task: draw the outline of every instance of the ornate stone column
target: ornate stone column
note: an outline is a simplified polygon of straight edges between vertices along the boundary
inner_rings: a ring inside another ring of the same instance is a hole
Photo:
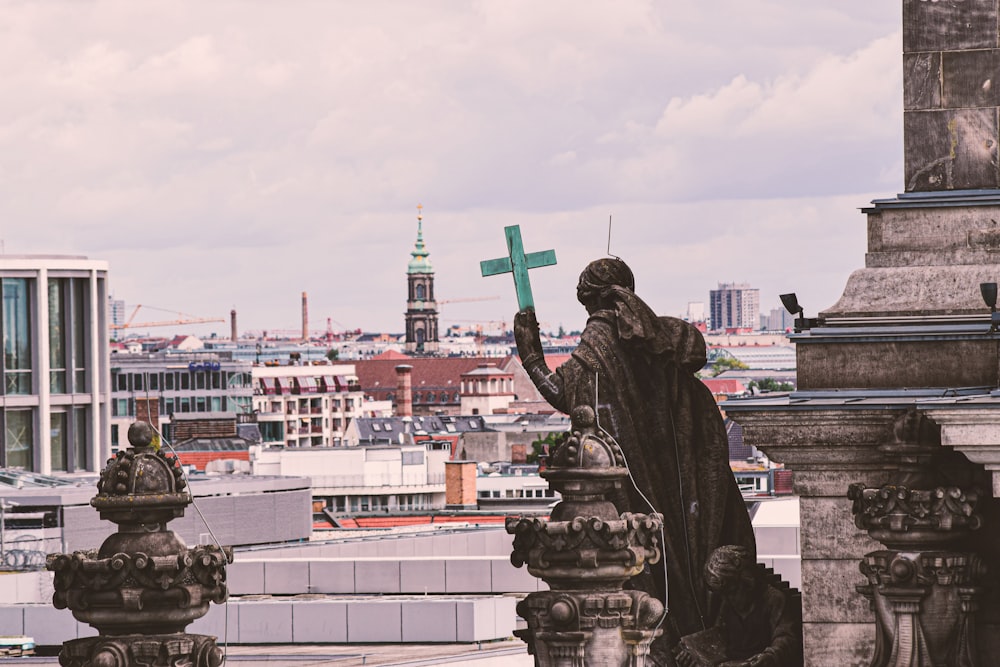
[[[875,488],[856,482],[848,490],[856,525],[887,548],[866,554],[860,565],[869,583],[856,587],[868,600],[876,619],[876,645],[871,667],[904,667],[926,665],[948,665],[954,667],[974,667],[978,664],[974,633],[974,613],[977,606],[978,582],[985,570],[978,555],[969,551],[964,539],[983,524],[976,510],[980,490],[953,485],[947,480],[948,459],[956,456],[939,445],[939,428],[915,410],[910,410],[897,421],[892,440],[878,447],[888,458],[899,462],[891,482]]]
[[[967,532],[979,528],[981,522],[975,512],[976,493],[967,494],[958,488],[910,489],[903,486],[888,485],[875,489],[858,484],[850,489],[857,524],[885,544],[887,549],[868,553],[862,561],[861,570],[869,582],[856,587],[869,601],[876,618],[876,645],[871,667],[905,667],[927,665],[947,665],[951,667],[975,667],[979,664],[974,636],[977,597],[982,590],[977,584],[985,570],[977,554],[946,548],[962,539]]]
[[[643,592],[622,590],[623,584],[649,565],[660,563],[662,519],[659,515],[618,514],[607,494],[622,489],[629,475],[619,448],[594,430],[594,410],[584,407],[574,410],[572,434],[557,446],[551,457],[552,465],[541,473],[562,496],[562,501],[555,507],[550,520],[507,518],[506,529],[515,536],[511,562],[518,567],[527,564],[529,573],[544,580],[552,590],[529,594],[517,607],[519,614],[527,621],[528,629],[515,633],[526,642],[540,667],[644,667],[651,642],[662,633],[663,603]]]
[[[97,495],[90,501],[103,518],[119,525],[118,532],[108,537],[99,550],[49,555],[46,567],[55,573],[53,606],[71,609],[74,617],[95,627],[101,636],[66,641],[59,658],[62,667],[172,667],[182,665],[197,667],[218,667],[224,659],[215,637],[184,633],[186,625],[207,613],[210,602],[223,603],[227,598],[225,567],[232,559],[232,551],[211,544],[188,549],[178,535],[166,528],[168,521],[183,515],[184,507],[191,502],[178,459],[151,447],[153,432],[147,423],[135,422],[127,433],[132,447],[110,460],[101,474]]]

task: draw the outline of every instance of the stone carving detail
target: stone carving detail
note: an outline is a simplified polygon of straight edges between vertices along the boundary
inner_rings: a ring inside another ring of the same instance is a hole
[[[562,501],[555,507],[549,520],[510,517],[506,523],[507,531],[515,536],[511,561],[517,568],[526,564],[530,573],[546,581],[552,590],[530,594],[518,604],[517,611],[527,622],[527,629],[515,633],[527,642],[540,667],[563,665],[577,667],[588,665],[644,667],[652,640],[660,635],[664,612],[663,603],[643,592],[621,590],[623,583],[647,566],[661,562],[661,515],[618,514],[607,494],[620,489],[628,474],[617,446],[597,432],[593,409],[583,406],[572,413],[573,430],[550,455],[554,465],[541,473],[562,496]]]
[[[867,554],[859,567],[869,583],[857,586],[858,591],[867,598],[877,618],[877,630],[873,666],[890,665],[948,665],[952,667],[974,667],[979,664],[975,654],[974,630],[978,596],[982,589],[975,585],[985,573],[985,568],[978,556],[954,552],[902,553],[895,551],[878,551]]]
[[[65,642],[59,661],[65,667],[97,667],[168,666],[217,667],[224,659],[214,637],[184,633],[187,625],[207,613],[210,602],[223,603],[227,598],[225,566],[232,561],[232,551],[212,544],[188,549],[178,535],[165,527],[170,520],[183,515],[184,507],[191,502],[178,460],[152,447],[152,431],[148,424],[137,422],[128,431],[132,448],[110,460],[102,472],[97,495],[90,501],[104,519],[117,523],[120,529],[95,550],[49,555],[46,567],[55,573],[53,604],[57,609],[69,608],[76,619],[91,624],[101,635]]]
[[[978,667],[974,634],[975,619],[985,566],[977,554],[957,550],[969,534],[983,525],[976,507],[981,495],[976,488],[965,489],[938,483],[936,459],[940,446],[927,437],[927,420],[912,410],[900,418],[892,441],[879,448],[898,463],[897,481],[875,489],[854,483],[848,490],[856,525],[888,548],[866,554],[859,567],[868,582],[855,588],[868,600],[876,619],[876,641],[871,667],[918,667],[926,665],[946,665],[950,667]]]
[[[967,492],[957,487],[937,487],[929,490],[909,489],[905,486],[885,485],[879,488],[867,488],[860,484],[854,484],[849,488],[848,496],[853,502],[852,510],[858,527],[869,532],[874,538],[887,545],[897,545],[902,549],[907,544],[919,544],[926,547],[939,542],[948,543],[968,532],[980,528],[981,520],[974,510],[979,494],[975,489]]]

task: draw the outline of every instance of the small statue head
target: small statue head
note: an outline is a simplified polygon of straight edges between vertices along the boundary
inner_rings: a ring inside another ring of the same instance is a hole
[[[757,568],[750,552],[746,547],[735,545],[725,545],[713,550],[705,566],[706,582],[709,589],[725,598],[737,611],[746,612],[752,607],[758,586]]]
[[[577,296],[580,303],[586,307],[590,314],[601,308],[611,288],[618,287],[634,291],[635,284],[633,273],[623,260],[613,257],[606,257],[591,262],[581,274],[577,289]]]

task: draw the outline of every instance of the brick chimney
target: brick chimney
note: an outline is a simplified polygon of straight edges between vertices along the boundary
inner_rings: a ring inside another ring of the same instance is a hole
[[[473,461],[445,461],[446,509],[474,509],[478,508],[477,489],[477,464]]]
[[[412,391],[412,366],[407,364],[396,365],[397,381],[396,416],[401,417],[413,417]]]
[[[302,304],[302,341],[309,341],[308,320],[308,303],[307,292],[303,291],[301,296]]]

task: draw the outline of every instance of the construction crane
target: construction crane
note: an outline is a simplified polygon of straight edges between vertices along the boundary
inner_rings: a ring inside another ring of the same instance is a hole
[[[501,298],[497,295],[492,296],[470,297],[463,298],[447,299],[437,301],[437,304],[441,305],[451,303],[458,303],[473,302],[499,300]]]
[[[111,330],[120,330],[132,328],[156,327],[218,322],[225,323],[227,320],[223,318],[205,318],[192,316],[176,311],[158,308],[151,306],[139,304],[133,310],[129,317],[123,324],[110,324]],[[148,322],[132,323],[141,308],[163,312],[171,313],[177,316],[177,319]]]

